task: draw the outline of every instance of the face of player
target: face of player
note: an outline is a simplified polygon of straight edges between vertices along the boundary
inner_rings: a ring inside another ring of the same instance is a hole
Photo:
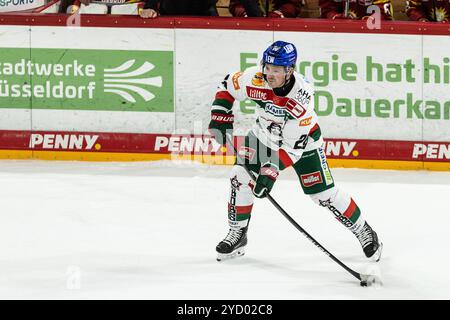
[[[263,72],[266,76],[267,81],[270,87],[273,88],[277,88],[282,87],[285,83],[287,78],[288,80],[291,75],[292,75],[292,70],[287,71],[286,73],[286,68],[282,66],[278,66],[269,64],[265,64]]]

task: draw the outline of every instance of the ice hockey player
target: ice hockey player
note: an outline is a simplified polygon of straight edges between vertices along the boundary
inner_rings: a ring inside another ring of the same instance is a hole
[[[365,220],[358,206],[352,197],[336,186],[327,163],[322,135],[313,103],[313,88],[304,76],[294,71],[297,59],[297,50],[293,44],[282,41],[276,41],[264,51],[260,67],[249,68],[243,72],[238,72],[227,75],[219,87],[212,106],[209,131],[221,145],[226,143],[225,134],[232,134],[234,117],[232,111],[232,107],[235,100],[251,99],[257,103],[257,119],[238,152],[248,168],[258,176],[253,182],[243,167],[237,162],[233,167],[230,174],[231,188],[228,209],[229,233],[216,247],[218,261],[243,255],[247,244],[247,233],[253,205],[254,197],[263,198],[270,192],[281,170],[293,165],[304,193],[310,196],[315,203],[326,208],[346,227],[354,234],[359,241],[366,256],[376,261],[380,260],[382,245],[379,241],[376,233]]]

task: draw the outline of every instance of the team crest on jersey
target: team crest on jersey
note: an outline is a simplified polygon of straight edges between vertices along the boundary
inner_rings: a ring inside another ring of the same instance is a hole
[[[259,72],[255,74],[252,80],[252,85],[262,87],[264,86],[264,82],[263,73]]]
[[[282,129],[281,125],[274,122],[272,122],[267,128],[268,131],[273,135],[278,136],[282,136]]]

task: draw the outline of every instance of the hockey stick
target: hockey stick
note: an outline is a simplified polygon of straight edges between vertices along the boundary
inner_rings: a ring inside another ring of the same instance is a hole
[[[359,280],[361,286],[369,286],[375,283],[381,284],[382,282],[380,278],[374,275],[361,274],[351,269],[332,254],[317,241],[305,230],[278,204],[274,198],[268,193],[267,198],[278,210],[292,225],[304,235],[316,246],[322,251],[329,257],[343,268],[353,276]],[[256,178],[252,171],[247,167],[237,151],[232,140],[228,133],[226,136],[226,142],[232,146],[237,158],[237,163],[242,166],[249,175],[253,181],[256,181]]]

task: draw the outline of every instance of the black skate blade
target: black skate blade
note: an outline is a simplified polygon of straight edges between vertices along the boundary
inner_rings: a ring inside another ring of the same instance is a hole
[[[375,262],[379,262],[381,258],[383,248],[383,244],[381,241],[379,247],[377,250],[374,254],[370,257],[371,261]]]
[[[215,259],[219,262],[226,260],[229,260],[237,257],[242,256],[245,254],[245,248],[239,248],[234,251],[228,254],[224,254],[218,253],[217,259]]]

